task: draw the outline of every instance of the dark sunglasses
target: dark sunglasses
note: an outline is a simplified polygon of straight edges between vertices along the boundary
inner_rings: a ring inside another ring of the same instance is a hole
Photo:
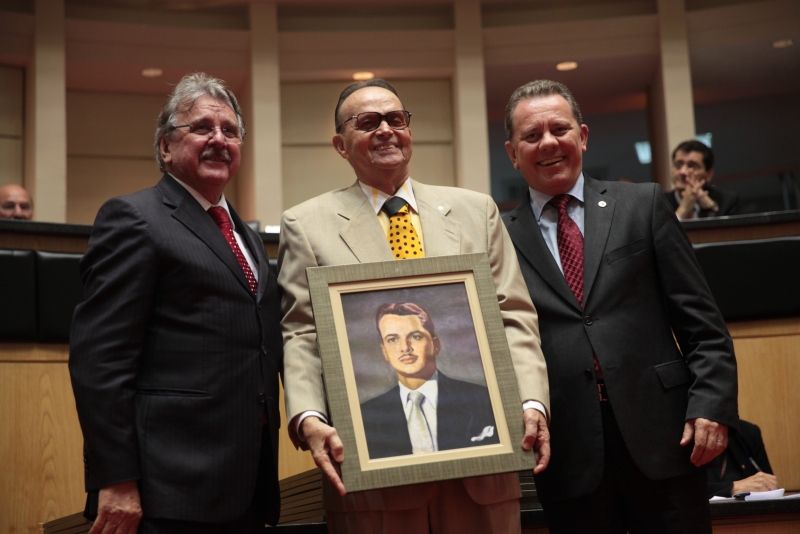
[[[410,124],[411,113],[405,110],[395,110],[383,114],[376,112],[363,112],[349,118],[340,125],[338,131],[348,122],[355,119],[355,128],[360,131],[369,132],[376,130],[384,120],[389,127],[396,130],[401,130],[407,128]]]

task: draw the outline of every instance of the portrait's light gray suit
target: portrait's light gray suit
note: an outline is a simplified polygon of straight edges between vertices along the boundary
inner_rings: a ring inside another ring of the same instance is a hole
[[[320,359],[316,346],[316,334],[305,271],[307,267],[384,261],[393,261],[386,236],[370,203],[357,182],[352,187],[332,191],[287,210],[282,217],[279,257],[279,284],[283,290],[284,379],[288,420],[310,409],[327,414]],[[419,211],[426,257],[486,252],[490,261],[505,329],[522,399],[538,400],[550,409],[546,367],[539,345],[537,318],[519,269],[514,249],[501,221],[496,205],[489,196],[462,189],[426,185],[413,181],[413,188]],[[344,501],[347,510],[403,509],[421,506],[428,498],[432,484],[426,484],[411,492],[402,487],[348,494]],[[520,490],[516,473],[462,480],[466,489],[475,501],[487,504],[520,497]],[[289,424],[290,437],[298,444],[295,429]],[[509,415],[511,425],[518,414],[520,426],[523,412]]]

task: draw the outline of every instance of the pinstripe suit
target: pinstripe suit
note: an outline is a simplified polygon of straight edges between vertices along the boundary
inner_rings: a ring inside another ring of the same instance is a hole
[[[76,308],[71,335],[70,371],[85,443],[86,487],[91,492],[117,482],[138,479],[144,515],[148,517],[212,523],[228,523],[243,515],[253,500],[258,516],[273,524],[277,519],[279,500],[276,477],[256,489],[256,475],[261,461],[277,463],[277,435],[279,423],[277,374],[282,365],[282,348],[278,323],[280,315],[277,285],[259,236],[247,227],[231,207],[231,216],[258,268],[258,295],[254,296],[234,255],[215,223],[188,191],[166,174],[155,187],[108,201],[98,213],[87,252],[80,265],[87,299]],[[271,457],[261,457],[270,447],[262,447],[262,433],[271,443]],[[263,428],[265,405],[269,426]]]

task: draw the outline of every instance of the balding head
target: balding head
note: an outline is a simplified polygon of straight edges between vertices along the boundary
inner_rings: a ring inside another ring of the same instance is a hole
[[[10,184],[0,188],[0,218],[5,219],[11,219],[30,220],[32,217],[33,209],[31,197],[23,187],[15,184]]]

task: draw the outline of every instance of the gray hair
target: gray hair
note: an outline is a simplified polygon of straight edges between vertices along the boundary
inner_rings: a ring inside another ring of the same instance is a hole
[[[566,100],[570,107],[573,115],[579,124],[583,124],[582,116],[577,102],[568,88],[564,85],[556,81],[542,79],[530,82],[518,88],[511,96],[505,110],[505,116],[504,123],[508,140],[511,141],[513,130],[513,116],[515,109],[520,102],[524,100],[549,96],[554,95],[560,95]]]
[[[244,122],[241,109],[233,92],[225,86],[224,81],[210,76],[201,72],[185,75],[174,88],[158,117],[154,143],[156,154],[156,159],[162,172],[166,172],[165,163],[160,153],[160,141],[162,137],[170,138],[177,123],[177,114],[189,110],[199,98],[206,95],[223,102],[233,110],[237,118],[238,124],[242,139],[244,139],[245,131]]]

